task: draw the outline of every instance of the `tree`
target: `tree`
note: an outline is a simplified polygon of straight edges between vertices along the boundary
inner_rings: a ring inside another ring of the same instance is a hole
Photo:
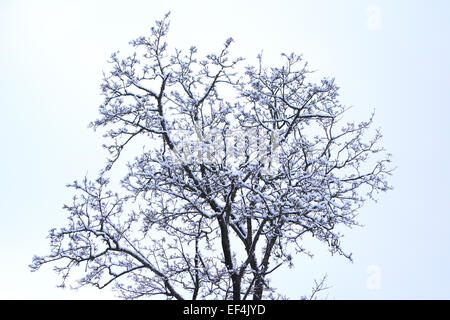
[[[307,82],[310,71],[300,55],[282,53],[283,67],[266,68],[259,54],[257,66],[241,67],[243,58],[232,58],[229,51],[233,39],[226,40],[222,51],[199,60],[195,46],[184,53],[175,49],[171,55],[165,41],[169,26],[168,14],[156,23],[149,36],[130,41],[136,53],[121,60],[116,52],[110,57],[111,71],[105,75],[101,88],[105,99],[100,108],[100,118],[90,124],[93,128],[105,130],[106,148],[110,155],[98,178],[70,184],[76,193],[72,203],[64,206],[70,215],[68,227],[50,230],[51,253],[43,257],[34,257],[31,267],[33,271],[48,263],[54,263],[64,285],[68,276],[80,265],[83,275],[78,281],[80,286],[91,285],[102,288],[113,284],[123,298],[132,298],[156,296],[171,299],[260,299],[281,297],[269,284],[269,275],[284,264],[292,266],[294,254],[308,253],[302,241],[310,236],[326,244],[331,252],[352,258],[342,247],[339,226],[357,226],[356,213],[365,201],[390,188],[386,180],[390,173],[389,156],[379,145],[381,134],[377,130],[366,140],[373,118],[361,123],[342,123],[347,108],[339,104],[337,87],[333,79],[323,79],[319,84]],[[120,194],[109,189],[113,169],[120,164],[126,150],[140,150],[136,158],[127,163],[127,173],[119,183]]]

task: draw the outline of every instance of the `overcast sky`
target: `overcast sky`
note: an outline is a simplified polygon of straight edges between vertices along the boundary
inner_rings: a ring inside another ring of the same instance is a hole
[[[100,136],[86,127],[96,116],[101,99],[99,86],[106,60],[113,51],[127,49],[129,40],[146,34],[155,21],[171,10],[170,45],[185,49],[194,44],[202,51],[217,51],[228,37],[233,36],[235,53],[251,60],[262,50],[267,63],[278,64],[281,52],[299,52],[320,75],[334,77],[341,88],[341,102],[353,107],[348,120],[366,118],[376,109],[375,123],[384,133],[384,146],[391,152],[397,169],[391,180],[394,191],[381,195],[377,203],[368,203],[360,212],[360,222],[366,226],[347,231],[343,243],[356,259],[353,264],[339,256],[330,257],[326,248],[317,247],[315,258],[296,258],[296,267],[273,277],[273,284],[293,299],[309,293],[315,279],[327,273],[329,288],[324,298],[333,299],[450,299],[450,210],[448,204],[450,193],[449,145],[450,131],[450,44],[450,1],[421,1],[312,0],[290,1],[46,1],[0,0],[0,83],[1,133],[0,182],[0,298],[45,299],[111,298],[112,292],[89,289],[77,291],[56,289],[57,279],[49,267],[32,274],[28,267],[34,254],[46,254],[49,248],[46,237],[48,229],[64,225],[66,220],[62,205],[71,195],[64,185],[89,173],[95,174],[102,164],[105,155]]]

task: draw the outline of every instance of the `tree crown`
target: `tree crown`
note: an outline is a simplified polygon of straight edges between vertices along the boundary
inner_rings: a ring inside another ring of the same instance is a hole
[[[369,140],[365,138],[372,124],[373,117],[362,123],[343,123],[346,108],[338,101],[338,88],[333,79],[324,79],[319,83],[308,82],[309,69],[300,54],[282,54],[282,67],[266,68],[260,55],[256,66],[241,67],[243,59],[230,57],[231,38],[227,40],[220,51],[200,59],[194,46],[186,52],[175,49],[171,54],[165,39],[170,25],[167,16],[151,29],[150,36],[138,38],[130,42],[137,52],[123,59],[116,52],[110,57],[111,71],[105,75],[101,86],[104,102],[100,107],[100,118],[90,124],[95,129],[105,128],[106,148],[110,154],[105,168],[95,180],[76,181],[70,185],[76,192],[73,202],[63,207],[68,211],[68,227],[50,230],[51,254],[34,258],[31,266],[34,271],[44,264],[59,261],[54,269],[62,275],[62,286],[74,267],[82,265],[84,273],[78,284],[103,288],[111,284],[126,298],[157,296],[179,299],[219,298],[224,299],[256,299],[279,296],[270,285],[268,276],[284,264],[293,265],[293,255],[308,252],[302,243],[306,236],[311,236],[326,244],[332,252],[351,258],[343,249],[337,226],[357,226],[356,215],[365,200],[391,188],[386,180],[391,171],[389,156],[379,145],[381,134],[378,130]],[[121,194],[108,190],[110,168],[122,157],[122,151],[138,141],[144,142],[145,147],[128,165],[128,172],[120,182]]]

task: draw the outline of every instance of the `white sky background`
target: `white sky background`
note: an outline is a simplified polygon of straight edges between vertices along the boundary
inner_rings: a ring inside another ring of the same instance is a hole
[[[217,51],[228,36],[234,37],[234,52],[252,60],[262,49],[267,63],[277,64],[280,52],[302,52],[312,68],[319,70],[319,74],[334,77],[341,88],[341,102],[354,106],[348,120],[366,118],[376,109],[375,123],[383,130],[385,147],[394,155],[393,160],[398,167],[391,181],[396,190],[380,196],[379,203],[368,203],[361,211],[360,220],[366,227],[348,230],[343,244],[355,254],[353,264],[338,256],[332,257],[320,246],[314,259],[298,258],[296,268],[274,276],[273,281],[288,297],[297,298],[309,292],[315,278],[328,274],[328,284],[332,286],[325,297],[332,299],[450,299],[450,212],[448,201],[450,193],[449,146],[450,95],[449,63],[450,1],[363,1],[147,1],[22,1],[0,0],[0,6],[0,132],[2,140],[0,162],[0,298],[89,299],[113,297],[110,292],[93,289],[74,291],[54,288],[58,280],[49,267],[32,274],[28,268],[32,255],[48,253],[47,229],[65,225],[65,212],[60,208],[72,193],[63,186],[75,179],[81,179],[86,173],[95,174],[104,161],[101,137],[86,127],[96,116],[101,99],[99,86],[105,63],[112,51],[128,48],[128,40],[147,33],[150,27],[168,11],[172,10],[169,46],[183,48],[195,45],[204,51]]]

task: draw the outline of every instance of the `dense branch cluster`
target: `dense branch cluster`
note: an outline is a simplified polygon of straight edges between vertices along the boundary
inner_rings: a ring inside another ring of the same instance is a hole
[[[133,40],[135,54],[123,59],[116,53],[110,58],[112,69],[104,78],[102,89],[105,99],[100,108],[101,117],[91,124],[95,129],[105,128],[106,147],[110,154],[106,168],[95,181],[74,182],[71,186],[77,191],[72,203],[64,207],[69,213],[68,227],[50,230],[51,254],[33,259],[32,269],[53,261],[64,282],[75,266],[84,267],[80,285],[93,285],[100,288],[112,285],[126,298],[158,296],[173,299],[258,299],[279,297],[268,281],[268,276],[283,264],[293,264],[293,255],[306,252],[302,240],[309,235],[325,243],[332,252],[352,258],[341,246],[341,236],[336,227],[357,225],[356,213],[366,199],[390,188],[385,179],[390,172],[388,155],[377,145],[382,135],[376,131],[371,138],[365,139],[373,120],[357,124],[341,122],[346,109],[338,102],[338,88],[332,79],[324,79],[318,84],[307,82],[310,71],[300,55],[283,55],[283,67],[267,69],[258,55],[258,66],[241,67],[242,59],[233,59],[229,52],[232,39],[227,40],[220,52],[199,60],[195,46],[184,52],[175,49],[171,54],[165,41],[169,25],[167,16],[151,29],[151,35]],[[128,166],[128,172],[121,182],[120,194],[108,190],[109,171],[121,157],[124,150],[136,141],[144,141],[145,148]]]

